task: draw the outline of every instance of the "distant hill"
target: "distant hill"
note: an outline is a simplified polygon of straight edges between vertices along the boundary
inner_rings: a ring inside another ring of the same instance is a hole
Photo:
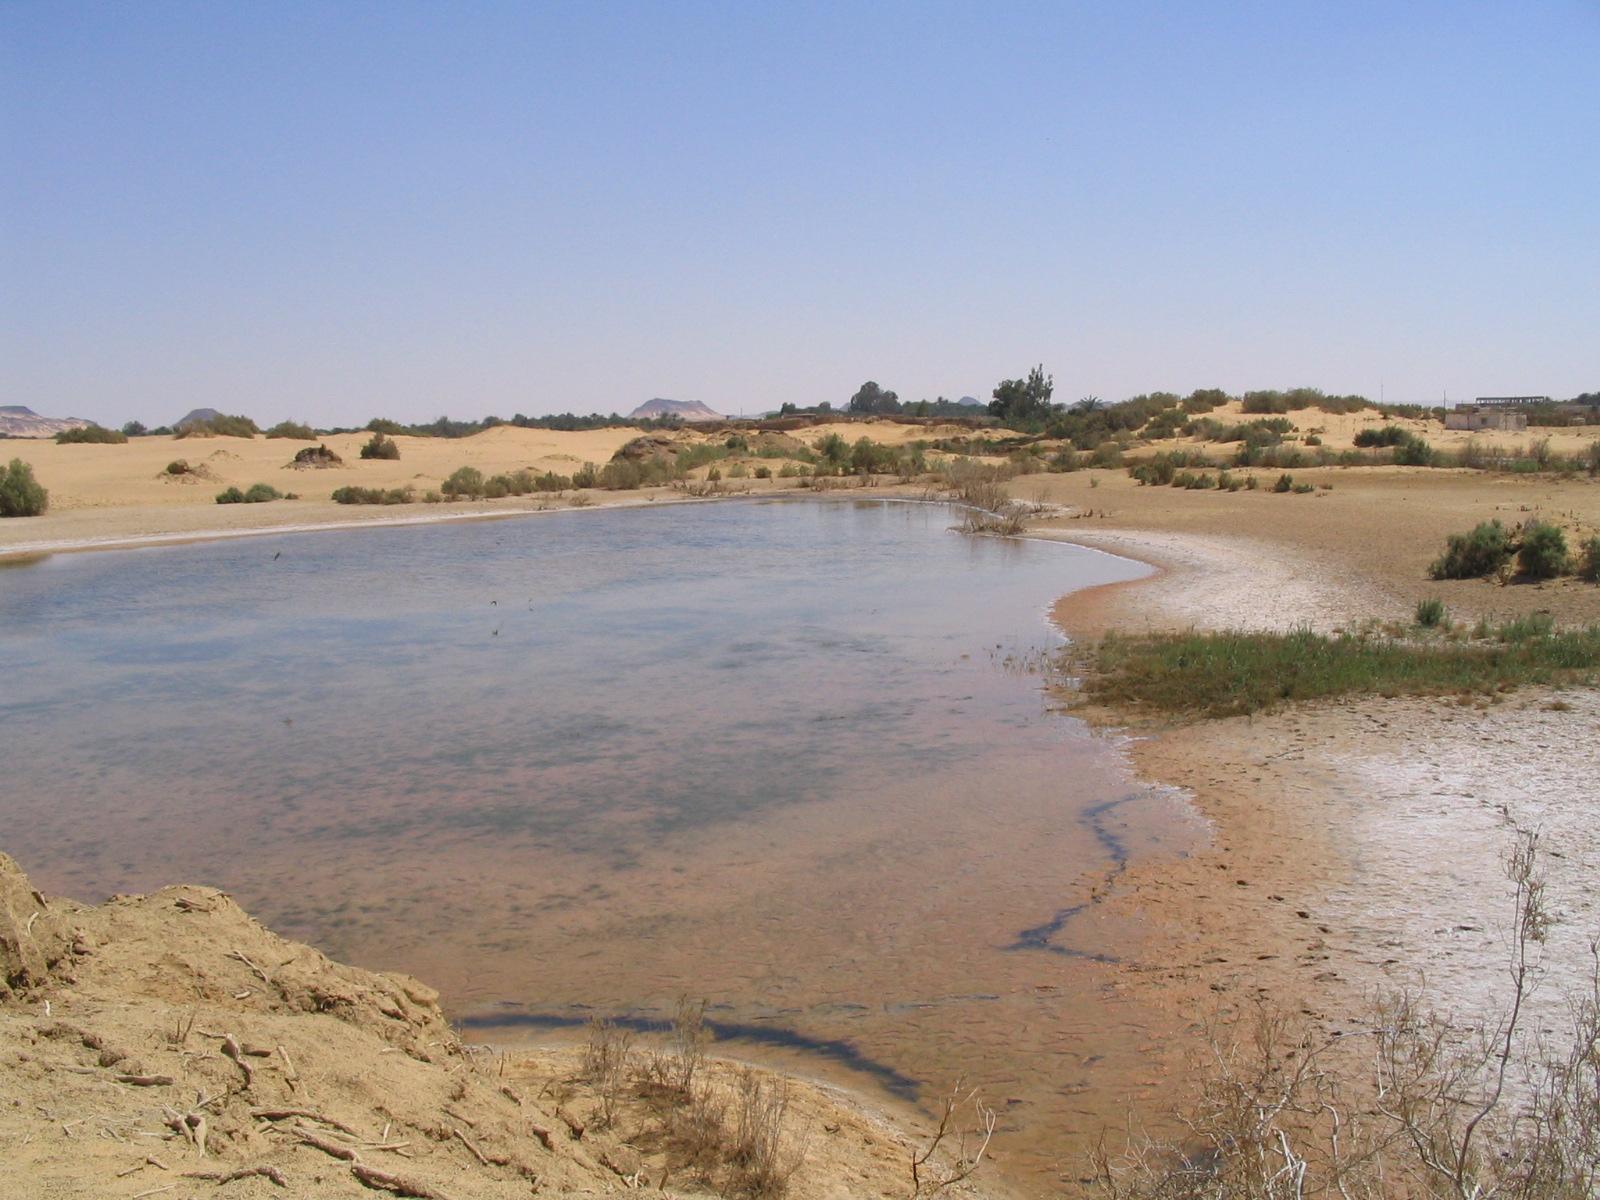
[[[198,408],[192,410],[179,420],[173,423],[172,429],[180,429],[189,424],[209,424],[224,415],[214,408]]]
[[[635,409],[629,416],[632,419],[659,418],[666,416],[675,416],[688,422],[722,420],[723,416],[697,400],[687,402],[661,398],[653,398]]]
[[[955,402],[963,406],[984,406],[984,402],[970,395],[965,395]]]
[[[25,405],[0,406],[0,434],[15,438],[49,438],[65,430],[86,427],[92,422],[77,418],[53,418],[41,416]]]

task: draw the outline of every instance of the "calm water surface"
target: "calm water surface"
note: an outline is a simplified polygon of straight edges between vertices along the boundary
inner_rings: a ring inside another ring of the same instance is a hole
[[[1012,665],[1056,644],[1044,609],[1067,589],[1139,577],[1145,568],[1076,547],[961,537],[943,507],[879,503],[741,502],[314,535],[58,557],[0,571],[0,842],[46,890],[90,899],[182,881],[222,886],[271,927],[365,966],[409,971],[440,987],[452,1015],[497,1040],[547,1035],[596,1011],[651,1020],[683,993],[706,997],[733,1050],[917,1099],[962,1074],[1002,1104],[1020,1177],[1045,1177],[1096,1106],[1134,1086],[1145,1026],[1117,1000],[1110,964],[1134,951],[1132,932],[1104,926],[1087,900],[1127,856],[1186,845],[1195,832],[1171,800],[1131,781],[1116,750],[1048,708],[1037,679]]]

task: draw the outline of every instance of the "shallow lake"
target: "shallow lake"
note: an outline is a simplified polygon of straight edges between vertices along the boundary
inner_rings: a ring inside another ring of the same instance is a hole
[[[451,1016],[497,1042],[549,1036],[596,1013],[660,1020],[681,993],[704,999],[729,1052],[924,1103],[960,1075],[999,1104],[1014,1176],[1047,1177],[1109,1099],[1138,1085],[1143,1019],[1118,1001],[1114,969],[1138,935],[1097,920],[1090,898],[1129,856],[1184,848],[1197,833],[1177,802],[1132,780],[1116,747],[1055,712],[1030,665],[1059,643],[1045,612],[1068,589],[1137,578],[1146,568],[1074,546],[960,536],[948,508],[900,502],[746,502],[570,512],[505,521],[267,537],[126,552],[65,555],[0,571],[0,842],[45,890],[90,899],[182,881],[221,886],[269,926],[362,966],[409,971],[440,988]]]

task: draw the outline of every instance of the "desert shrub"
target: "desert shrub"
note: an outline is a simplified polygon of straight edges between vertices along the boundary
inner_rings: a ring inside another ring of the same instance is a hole
[[[534,478],[534,490],[540,492],[558,492],[574,486],[574,481],[571,477],[563,476],[548,471]]]
[[[1470,533],[1449,535],[1445,553],[1430,566],[1429,573],[1432,579],[1460,579],[1484,577],[1500,570],[1510,560],[1513,550],[1511,535],[1499,519],[1478,524]]]
[[[615,460],[605,464],[600,470],[598,477],[598,486],[608,489],[619,490],[635,490],[642,486],[644,473],[641,464],[626,460]]]
[[[1180,403],[1184,413],[1195,414],[1208,412],[1228,402],[1231,398],[1222,389],[1196,389]]]
[[[34,479],[31,466],[15,457],[0,474],[0,518],[37,516],[45,512],[48,507],[48,491]]]
[[[1122,465],[1122,448],[1116,441],[1108,440],[1100,443],[1094,448],[1091,459],[1092,465],[1096,467],[1109,468],[1115,468]]]
[[[1418,466],[1428,466],[1433,464],[1435,456],[1433,450],[1426,441],[1413,435],[1407,434],[1394,446],[1394,461],[1397,465]]]
[[[1304,439],[1305,445],[1313,447],[1320,447],[1323,443],[1321,437],[1315,434],[1309,434]]]
[[[1315,491],[1314,485],[1307,483],[1295,483],[1290,490],[1294,494],[1309,494]]]
[[[633,1035],[630,1031],[602,1018],[597,1017],[590,1020],[589,1035],[582,1061],[582,1074],[593,1084],[601,1102],[601,1124],[609,1128],[615,1124],[619,1106],[629,1078]]]
[[[572,486],[581,489],[593,488],[597,485],[599,473],[594,463],[585,463],[572,477]]]
[[[766,465],[759,465],[755,468],[754,477],[758,479],[770,479],[772,476],[772,471],[770,467]]]
[[[778,474],[778,478],[795,478],[802,474],[802,470],[799,464],[789,461],[785,461],[780,467]]]
[[[374,433],[380,433],[392,436],[406,432],[406,428],[400,423],[386,418],[374,418],[367,423],[364,430]]]
[[[243,415],[219,414],[209,419],[186,422],[177,429],[175,436],[179,438],[218,436],[252,438],[260,432],[254,421]]]
[[[1582,578],[1591,582],[1600,583],[1600,535],[1587,539],[1582,545],[1579,573]]]
[[[381,432],[374,432],[372,438],[361,447],[360,458],[370,460],[397,460],[401,457],[398,444]]]
[[[734,1101],[734,1136],[729,1158],[734,1172],[734,1190],[753,1197],[768,1198],[783,1195],[793,1174],[803,1160],[803,1150],[786,1152],[784,1147],[789,1100],[787,1079],[764,1076],[746,1067],[739,1074]]]
[[[708,470],[706,478],[707,482],[712,483],[720,482],[722,478],[722,473],[718,467],[713,466]]]
[[[1570,557],[1564,535],[1558,526],[1545,522],[1531,521],[1524,528],[1518,555],[1519,568],[1522,574],[1531,578],[1548,579],[1564,574],[1570,568]]]
[[[229,487],[215,497],[217,504],[245,503],[263,503],[285,498],[279,491],[270,485],[263,483],[258,483],[243,491],[236,487]]]
[[[1416,604],[1415,615],[1416,625],[1425,628],[1435,628],[1445,624],[1447,617],[1447,611],[1443,601],[1437,598],[1425,598]]]
[[[176,477],[193,473],[193,469],[186,460],[180,459],[169,462],[165,469],[165,474]]]
[[[1600,437],[1589,443],[1584,458],[1588,472],[1592,475],[1600,475]]]
[[[439,491],[432,489],[427,489],[422,496],[422,502],[429,504],[437,504],[443,502],[444,498]]]
[[[415,502],[415,495],[411,488],[380,489],[355,486],[345,486],[333,491],[331,498],[334,502],[343,504],[386,505],[408,504]]]
[[[316,440],[316,433],[311,427],[303,423],[286,420],[278,423],[267,430],[265,436],[269,439],[285,439],[309,441]]]
[[[748,477],[750,473],[746,464],[742,462],[736,462],[730,465],[727,475],[728,479],[743,479]]]
[[[1500,642],[1513,645],[1539,639],[1552,638],[1555,632],[1553,618],[1547,613],[1537,612],[1513,618],[1487,631],[1490,637]]]
[[[121,432],[127,437],[136,437],[143,436],[150,432],[144,424],[137,420],[130,420],[121,427]]]
[[[1355,446],[1359,448],[1372,448],[1397,446],[1409,435],[1402,427],[1391,423],[1374,427],[1366,427],[1358,431],[1353,440]]]
[[[485,482],[482,494],[485,499],[502,499],[510,494],[506,476],[498,475],[489,478]]]
[[[441,489],[446,496],[475,498],[483,495],[485,483],[482,473],[474,467],[463,466],[451,474],[444,482]]]
[[[56,444],[121,444],[127,442],[128,437],[125,433],[92,424],[83,427],[63,430],[55,435]]]
[[[1276,481],[1271,490],[1275,493],[1281,494],[1290,492],[1294,486],[1294,483],[1291,475],[1285,473]]]
[[[296,467],[312,467],[316,468],[337,466],[342,464],[342,457],[324,444],[310,447],[305,447],[297,451],[290,465]]]

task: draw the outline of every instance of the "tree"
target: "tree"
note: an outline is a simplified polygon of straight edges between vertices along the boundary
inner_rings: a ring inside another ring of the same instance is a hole
[[[869,414],[899,412],[901,407],[895,391],[882,389],[878,383],[869,380],[862,385],[849,401],[848,410],[854,413]]]
[[[41,515],[48,507],[48,491],[34,479],[31,466],[14,457],[5,469],[0,469],[0,517],[20,517]]]
[[[1050,399],[1053,393],[1053,377],[1044,375],[1042,364],[1032,369],[1026,379],[1004,380],[993,390],[994,399],[989,406],[990,413],[1006,423],[1038,423],[1049,417],[1056,410]]]
[[[1090,395],[1079,399],[1073,406],[1073,411],[1086,414],[1102,410],[1105,404],[1098,396]]]
[[[136,420],[130,420],[123,425],[121,431],[126,437],[136,437],[145,435],[148,431],[142,423]]]

